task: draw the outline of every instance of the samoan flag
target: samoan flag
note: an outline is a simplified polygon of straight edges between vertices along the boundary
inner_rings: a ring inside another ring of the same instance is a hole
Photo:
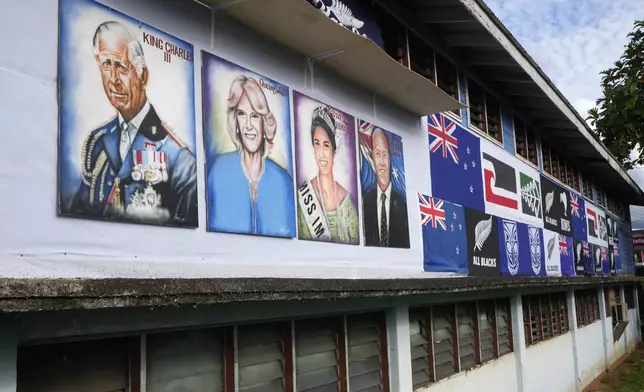
[[[559,242],[558,244],[560,252],[560,256],[561,270],[562,276],[576,276],[574,258],[574,253],[573,242],[572,237],[566,236],[562,234],[558,234]]]
[[[500,257],[500,270],[502,276],[546,276],[546,271],[544,257],[543,235],[541,229],[530,225],[502,218],[498,218],[499,241]]]
[[[432,196],[447,201],[471,208],[480,211],[485,211],[481,165],[480,141],[478,137],[474,135],[442,114],[434,114],[427,117],[429,138],[430,165]]]
[[[569,195],[569,200],[571,211],[571,216],[573,233],[573,237],[581,241],[588,241],[587,230],[586,210],[585,203],[583,197],[576,193],[570,190]]]
[[[463,207],[442,200],[418,193],[419,207],[421,222],[423,245],[423,271],[440,272],[453,272],[468,274],[466,229],[465,224],[465,212]]]

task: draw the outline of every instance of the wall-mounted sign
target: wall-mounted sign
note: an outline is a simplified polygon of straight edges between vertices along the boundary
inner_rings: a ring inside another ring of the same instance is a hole
[[[550,230],[544,229],[543,232],[545,259],[546,270],[547,276],[561,276],[562,274],[561,270],[560,245],[560,239],[558,233]]]
[[[279,237],[295,237],[295,208],[293,190],[293,175],[291,141],[290,100],[289,88],[284,85],[206,52],[202,51],[203,70],[202,85],[205,151],[206,150],[207,230]]]
[[[570,236],[572,235],[572,211],[570,202],[569,191],[560,186],[543,175],[541,176],[542,194],[542,200],[544,212],[543,215],[544,228]]]
[[[602,246],[608,246],[608,232],[605,212],[601,209],[590,202],[586,202],[587,231],[588,235],[588,239],[591,243]]]
[[[358,120],[360,156],[360,176],[362,195],[362,207],[365,245],[372,246],[403,248],[409,248],[409,238],[403,146],[401,137],[366,121]]]
[[[498,218],[498,224],[500,247],[500,271],[502,276],[546,276],[546,267],[544,261],[543,237],[541,228],[503,218]]]
[[[499,234],[497,217],[478,211],[472,209],[466,208],[466,228],[468,251],[468,267],[470,276],[481,276],[496,277],[500,276],[499,247]]]
[[[59,142],[59,213],[63,215],[152,224],[194,227],[198,226],[197,183],[194,107],[194,70],[192,45],[166,33],[95,2],[87,0],[60,0],[59,66],[60,119]]]

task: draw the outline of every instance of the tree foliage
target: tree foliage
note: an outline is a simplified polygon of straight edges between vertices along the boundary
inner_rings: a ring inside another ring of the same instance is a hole
[[[628,169],[636,165],[644,165],[644,20],[635,21],[633,31],[628,34],[629,42],[619,60],[610,68],[601,72],[602,77],[601,82],[603,97],[597,100],[596,107],[589,111],[589,120],[595,127],[595,132],[618,160]],[[639,151],[639,156],[630,156],[632,150]]]

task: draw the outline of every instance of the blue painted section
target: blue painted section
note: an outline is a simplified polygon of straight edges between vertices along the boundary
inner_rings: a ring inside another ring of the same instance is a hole
[[[459,86],[460,102],[466,105],[468,104],[467,99],[467,78],[465,72],[459,72],[458,75],[459,82]],[[469,119],[468,117],[469,115],[467,108],[462,110],[461,111],[461,124],[467,126]]]
[[[501,107],[501,116],[503,131],[503,145],[504,149],[512,154],[515,154],[515,146],[514,131],[512,113],[511,109],[508,105],[502,104]]]

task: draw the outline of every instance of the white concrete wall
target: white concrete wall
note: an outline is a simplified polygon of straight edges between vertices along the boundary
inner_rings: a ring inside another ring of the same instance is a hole
[[[488,392],[492,390],[499,392],[514,392],[517,390],[516,359],[514,353],[510,353],[497,359],[479,366],[468,371],[459,373],[429,386],[415,390],[418,392]]]
[[[602,340],[602,322],[599,320],[591,324],[578,329],[577,334],[578,338],[577,353],[580,375],[580,383],[582,387],[586,386],[605,371],[605,364]]]
[[[575,381],[571,333],[568,333],[528,347],[526,351],[526,358],[524,364],[524,375],[526,378],[526,388],[524,392],[566,392],[575,390]]]
[[[0,36],[12,38],[3,41],[7,56],[0,56],[0,116],[5,124],[11,124],[10,134],[0,145],[0,154],[7,164],[0,166],[0,182],[3,188],[11,187],[12,191],[3,193],[0,214],[8,224],[0,225],[0,277],[196,277],[271,276],[325,278],[355,278],[432,277],[422,271],[422,245],[416,192],[429,193],[429,158],[427,132],[421,129],[420,119],[379,100],[374,109],[374,96],[322,70],[316,70],[315,91],[305,89],[305,60],[219,15],[212,26],[210,10],[193,1],[105,0],[101,2],[194,45],[196,144],[200,228],[194,230],[92,221],[57,217],[57,144],[58,123],[57,80],[58,2],[49,0],[0,1]],[[201,49],[227,59],[337,107],[352,115],[371,121],[403,137],[406,166],[407,196],[411,249],[390,249],[206,232],[206,218],[201,87]]]

